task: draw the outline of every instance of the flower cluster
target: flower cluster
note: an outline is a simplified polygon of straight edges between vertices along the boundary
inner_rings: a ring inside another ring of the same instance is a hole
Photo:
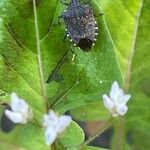
[[[44,114],[43,120],[43,124],[45,139],[47,145],[50,145],[55,141],[59,134],[63,132],[70,124],[72,120],[72,118],[71,117],[67,115],[63,115],[59,116],[52,110],[50,110],[48,114]],[[116,81],[112,83],[111,89],[109,95],[103,94],[103,97],[102,95],[104,105],[111,113],[113,117],[115,117],[121,115],[121,116],[125,114],[127,111],[128,110],[127,103],[131,97],[132,96],[128,94],[124,94],[123,90],[120,88],[117,81]],[[11,101],[10,106],[5,108],[4,114],[15,124],[25,124],[33,118],[33,113],[31,109],[27,103],[26,102],[26,101],[20,98],[14,93],[12,93],[11,96]]]
[[[47,145],[51,145],[55,140],[56,139],[58,134],[62,133],[66,128],[67,127],[68,127],[72,120],[71,117],[66,115],[58,116],[54,111],[50,110],[48,114],[44,114],[43,124],[45,136],[45,140]],[[15,124],[25,124],[33,118],[33,114],[32,110],[26,102],[25,100],[19,98],[16,94],[17,93],[12,93],[11,96],[11,101],[10,106],[5,109],[4,114]]]

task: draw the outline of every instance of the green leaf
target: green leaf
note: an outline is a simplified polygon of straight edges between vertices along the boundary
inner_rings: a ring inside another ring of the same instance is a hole
[[[5,150],[10,150],[8,149],[15,150],[19,150],[17,149],[22,150],[26,150],[26,149],[19,147],[18,147],[14,145],[4,143],[0,143],[0,149]]]
[[[133,96],[133,99],[130,106],[129,116],[128,114],[129,119],[134,119],[136,118],[138,120],[142,119],[149,123],[149,112],[150,104],[149,106],[150,94],[149,90],[150,84],[150,67],[149,69],[150,62],[149,49],[150,43],[148,42],[150,38],[149,34],[147,33],[150,33],[150,30],[148,30],[149,22],[150,20],[147,14],[149,12],[149,8],[148,6],[150,3],[150,2],[146,0],[146,1],[143,2],[143,6],[141,12],[137,34],[137,36],[135,40],[135,47],[134,54],[132,62],[131,75],[130,90]]]
[[[85,121],[90,121],[88,120],[92,121],[107,120],[109,119],[111,114],[110,113],[104,106],[102,102],[98,101],[100,102],[94,102],[84,106],[82,106],[78,108],[71,110],[71,115],[73,115],[76,120]]]
[[[83,143],[85,137],[83,136],[85,136],[83,131],[79,126],[77,123],[73,122],[72,122],[70,126],[65,130],[63,134],[60,135],[60,139],[59,139],[61,143],[64,147],[72,147],[80,144]]]
[[[98,5],[100,5],[103,11],[106,18],[106,22],[113,41],[116,48],[117,57],[120,64],[121,68],[124,78],[125,78],[129,63],[128,60],[132,52],[131,48],[132,46],[133,34],[135,29],[137,13],[138,13],[140,4],[140,1],[130,0],[125,0],[127,1],[121,0],[115,0],[111,1],[101,0],[94,0],[96,1]]]
[[[95,13],[99,13],[100,8],[102,9],[105,19],[109,34],[109,36],[111,39],[112,43],[113,43],[117,58],[116,58],[118,61],[121,68],[121,72],[123,76],[123,81],[125,81],[125,77],[128,69],[128,59],[130,55],[131,51],[132,40],[132,36],[134,31],[134,25],[136,24],[136,20],[135,18],[138,12],[138,10],[140,3],[139,1],[129,0],[125,1],[121,0],[115,0],[111,1],[101,0],[94,0],[94,5],[97,9],[97,12]],[[93,106],[90,111],[90,106],[88,105],[87,104],[86,109],[84,106],[80,108],[80,109],[82,113],[82,108],[84,113],[85,109],[89,110],[88,111],[87,113],[90,117],[84,119],[86,120],[96,120],[98,119],[93,111],[94,104],[93,102]],[[98,109],[97,103],[96,102],[94,112],[99,112],[99,110],[103,110],[101,112],[103,113],[104,108],[101,105]],[[75,118],[78,116],[79,116],[80,112],[76,111],[77,112],[73,111],[72,115],[73,114]],[[83,117],[77,119],[82,120],[83,120]],[[109,91],[107,90],[103,92],[105,93]],[[101,119],[100,117],[98,118],[103,120],[103,116]],[[110,85],[108,85],[108,86],[110,90]],[[117,77],[116,80],[118,80]]]
[[[148,0],[142,1],[143,0],[137,1],[121,1],[123,0],[118,1],[114,1],[107,2],[109,1],[101,1],[102,8],[106,16],[106,21],[116,47],[117,57],[119,61],[124,78],[124,85],[126,92],[130,92],[132,96],[132,100],[129,103],[129,108],[126,119],[127,120],[126,133],[130,132],[129,133],[133,138],[135,142],[129,141],[130,145],[134,148],[138,147],[140,149],[147,149],[147,145],[148,141],[143,142],[136,139],[141,139],[141,137],[148,137],[149,140],[149,136],[148,132],[150,129],[149,119],[150,101],[150,96],[149,92],[150,84],[150,68],[149,70],[150,63],[150,59],[149,50],[150,44],[148,41],[150,40],[149,31],[150,33],[149,26],[149,18],[147,14],[149,14],[149,4],[150,4]],[[120,133],[117,137],[121,139],[124,138]],[[124,130],[124,127],[121,129]],[[130,83],[129,81],[130,78]]]
[[[109,149],[95,147],[90,146],[87,146],[81,150],[107,150]]]
[[[107,150],[109,149],[95,147],[89,146],[87,146],[81,149],[82,150]],[[80,148],[75,147],[71,147],[66,150],[78,150]]]
[[[150,43],[148,42],[150,39],[150,34],[149,25],[150,19],[147,14],[150,12],[149,9],[150,2],[147,0],[143,1],[141,2],[143,2],[143,6],[142,8],[138,27],[137,36],[135,40],[135,46],[133,58],[132,62],[131,75],[130,90],[132,94],[132,102],[130,103],[129,112],[127,116],[127,123],[129,131],[134,131],[130,133],[132,137],[133,135],[133,147],[139,147],[139,149],[146,149],[149,147],[149,143],[150,135],[148,131],[150,130],[149,113],[150,115],[150,90],[149,92],[150,86],[150,57],[149,53],[150,47]],[[144,138],[146,140],[141,140]]]
[[[50,146],[48,146],[45,144],[44,133],[42,128],[29,124],[25,126],[20,133],[18,143],[26,149],[29,150],[50,150]]]
[[[133,147],[139,147],[139,145],[141,149],[147,149],[149,142],[146,140],[143,145],[142,142],[136,139],[146,136],[148,140],[150,135],[146,132],[150,130],[149,118],[150,102],[149,103],[150,97],[150,91],[149,93],[150,85],[150,60],[149,49],[150,45],[149,40],[150,42],[149,18],[148,13],[149,15],[149,6],[150,4],[148,0],[144,1],[139,1],[129,0],[125,1],[121,0],[106,1],[100,0],[102,1],[95,1],[95,5],[100,5],[104,13],[107,25],[113,41],[116,48],[117,57],[119,61],[123,75],[124,85],[127,89],[129,85],[130,92],[132,95],[132,99],[129,103],[129,110],[126,117],[127,121],[127,132],[129,131],[130,134],[132,134],[136,142],[135,142]],[[73,110],[74,117],[80,120],[88,120],[97,119],[94,112],[98,112],[100,109],[95,104],[95,109],[93,109],[93,104],[90,112],[90,105],[86,105],[88,106],[81,107],[77,113],[77,109]],[[84,119],[84,113],[87,109],[86,115]],[[130,85],[128,81],[131,77]],[[141,8],[141,14],[139,13]],[[133,132],[130,133],[130,131],[135,131]]]
[[[78,106],[84,105],[88,103],[94,102],[99,100],[102,94],[103,93],[108,90],[108,88],[114,80],[119,80],[120,82],[122,81],[122,77],[119,69],[114,51],[114,46],[110,37],[105,21],[103,17],[100,17],[96,19],[99,21],[100,35],[95,46],[92,51],[88,53],[84,53],[84,52],[76,48],[73,48],[74,52],[76,56],[74,61],[69,63],[66,63],[61,67],[60,72],[63,75],[64,81],[60,83],[60,85],[56,94],[52,97],[54,102],[55,101],[59,101],[53,107],[55,108],[53,109],[63,112],[66,110],[74,108]],[[105,60],[108,60],[112,63],[109,63]],[[54,34],[50,35],[54,37]],[[55,99],[53,98],[56,97]]]
[[[17,92],[19,96],[27,100],[37,114],[36,115],[43,111],[42,101],[41,97],[40,80],[38,70],[37,57],[36,53],[37,53],[35,39],[33,7],[31,2],[23,1],[20,2],[4,0],[0,2],[0,6],[2,13],[1,32],[2,34],[0,50],[1,57],[0,61],[1,73],[1,83],[0,88],[7,91],[9,93],[13,91]],[[122,78],[114,50],[115,48],[107,27],[104,17],[98,17],[97,19],[100,31],[100,35],[95,46],[90,53],[86,53],[77,48],[73,48],[76,55],[74,62],[72,62],[72,56],[71,52],[68,52],[67,62],[61,66],[59,71],[65,81],[58,83],[54,83],[54,81],[49,85],[47,85],[48,97],[50,104],[56,111],[63,113],[66,111],[91,102],[99,101],[99,97],[105,92],[108,91],[108,88],[114,80],[118,80],[122,83]],[[63,9],[61,4],[56,1],[51,2],[47,1],[40,1],[37,6],[38,19],[42,53],[42,59],[45,81],[53,71],[56,67],[58,63],[67,51],[71,49],[70,44],[63,42],[64,28],[63,23],[60,25],[57,24],[57,20]],[[39,119],[40,116],[36,118]]]
[[[15,150],[19,150],[17,149],[24,150],[50,150],[50,146],[47,146],[45,142],[44,136],[44,132],[42,128],[35,124],[35,125],[31,124],[24,125],[26,126],[20,125],[16,125],[16,126],[11,132],[6,134],[7,133],[0,132],[0,145],[0,149],[4,150],[8,150],[9,148]],[[2,142],[3,144],[2,146],[1,144]]]

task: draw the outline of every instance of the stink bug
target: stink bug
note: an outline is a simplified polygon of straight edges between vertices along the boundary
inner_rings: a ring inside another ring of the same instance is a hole
[[[92,8],[89,5],[83,4],[80,3],[79,0],[71,0],[71,2],[67,9],[67,10],[64,11],[61,16],[64,20],[66,27],[66,31],[67,37],[69,37],[71,42],[73,42],[73,44],[81,49],[86,52],[90,51],[92,46],[96,41],[98,33],[98,31],[97,22],[96,22],[94,17]]]

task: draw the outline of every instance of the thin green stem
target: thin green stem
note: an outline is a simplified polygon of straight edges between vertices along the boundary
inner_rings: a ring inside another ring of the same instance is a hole
[[[107,129],[112,125],[112,117],[103,125],[104,126],[100,128],[93,137],[88,137],[90,138],[86,141],[81,145],[80,144],[80,149],[81,149],[86,146],[90,143],[96,138],[100,135]]]
[[[125,132],[124,130],[125,126],[125,118],[124,117],[120,117],[118,121],[117,119],[117,122],[114,126],[115,133],[114,138],[115,136],[114,140],[114,144],[112,149],[117,150],[122,150],[124,140]]]
[[[48,112],[48,104],[46,91],[46,87],[43,73],[42,60],[41,55],[42,57],[41,53],[40,38],[39,34],[37,17],[36,4],[35,0],[33,0],[34,15],[35,21],[35,25],[36,39],[37,53],[38,65],[40,80],[41,88],[41,92],[42,98],[44,105],[43,103],[44,107],[44,112]]]
[[[55,145],[53,143],[51,146],[51,150],[55,150]]]
[[[51,105],[51,108],[54,108],[56,105],[62,101],[63,101],[63,100],[68,94],[69,93],[71,92],[73,88],[81,82],[80,80],[79,82],[79,77],[81,76],[79,76],[76,81],[71,87],[71,88],[64,93],[58,100],[54,102],[55,103]]]

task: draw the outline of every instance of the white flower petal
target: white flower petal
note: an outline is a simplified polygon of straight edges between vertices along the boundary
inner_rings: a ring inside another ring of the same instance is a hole
[[[118,105],[116,108],[117,112],[122,116],[126,113],[128,109],[126,105]]]
[[[120,89],[117,81],[114,81],[111,87],[110,95],[111,101],[112,99],[115,103],[117,101],[120,95]]]
[[[58,118],[57,114],[52,110],[51,111],[50,109],[49,114],[51,117],[51,118],[55,118],[53,119]]]
[[[69,125],[72,120],[70,116],[66,116],[64,115],[59,117],[55,112],[51,110],[49,113],[50,114],[45,114],[43,120],[43,126],[45,130],[45,136],[46,142],[48,145],[52,144],[55,140],[57,136],[57,134],[63,132],[66,127],[69,126]]]
[[[57,124],[59,119],[59,118],[56,113],[52,110],[49,112],[49,120],[52,121],[52,122]]]
[[[124,95],[119,99],[119,103],[122,104],[126,104],[129,100],[131,97],[131,95],[129,94],[125,95]]]
[[[54,128],[58,128],[57,127],[59,120],[59,118],[55,112],[51,110],[50,109],[49,113],[44,115],[43,124],[44,128],[46,128],[50,126]]]
[[[6,109],[5,112],[5,114],[12,122],[17,123],[22,123],[23,119],[22,115],[18,113],[16,113]]]
[[[52,128],[53,127],[49,127],[45,129],[45,137],[46,143],[47,145],[51,145],[55,140],[57,136],[57,131]]]
[[[21,103],[18,103],[18,108],[19,106],[18,111],[19,111],[23,113],[27,113],[29,109],[29,107],[27,103],[22,99],[21,98],[19,102]]]
[[[18,112],[24,114],[26,114],[27,113],[29,108],[27,103],[22,99],[18,99],[20,98],[15,94],[17,93],[12,93],[11,96],[11,107],[13,112]]]
[[[48,114],[44,114],[43,121],[43,126],[46,127],[49,125],[49,119]]]
[[[120,91],[119,97],[120,97],[124,96],[124,92],[121,88]]]
[[[28,105],[24,100],[19,98],[16,93],[12,93],[11,96],[11,107],[12,111],[11,112],[15,114],[19,114],[22,118],[23,119],[19,122],[19,121],[16,123],[21,123],[24,124],[28,122],[32,118],[33,114],[32,110],[30,109]]]
[[[113,109],[114,105],[110,98],[105,94],[104,94],[102,98],[103,98],[103,102],[105,107],[110,111]]]
[[[11,107],[12,111],[16,112],[18,109],[18,104],[20,100],[16,94],[16,93],[13,92],[11,95]]]
[[[72,118],[71,117],[66,115],[61,115],[63,116],[60,116],[58,125],[57,128],[58,126],[57,130],[60,134],[61,133],[65,130],[65,128],[69,126],[72,120]]]

